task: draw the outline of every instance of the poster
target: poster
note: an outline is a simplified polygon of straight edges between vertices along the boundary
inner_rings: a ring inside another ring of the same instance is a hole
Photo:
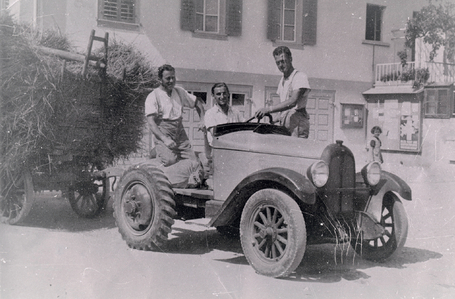
[[[418,139],[419,127],[419,121],[417,115],[402,115],[400,122],[400,149],[411,150],[418,150],[418,145],[419,137]]]

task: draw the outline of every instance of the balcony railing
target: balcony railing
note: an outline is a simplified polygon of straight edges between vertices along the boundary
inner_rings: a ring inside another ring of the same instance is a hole
[[[415,62],[408,62],[405,66],[400,63],[377,64],[375,71],[375,86],[385,86],[389,85],[393,86],[406,85],[413,85],[417,81],[428,83],[448,84],[455,83],[455,64],[432,62],[421,63],[416,67]]]

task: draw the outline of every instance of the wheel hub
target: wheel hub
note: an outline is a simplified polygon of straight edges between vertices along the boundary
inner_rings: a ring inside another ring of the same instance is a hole
[[[125,202],[124,207],[125,213],[126,213],[131,216],[135,216],[138,214],[139,204],[134,200],[129,200]]]
[[[153,208],[151,202],[151,198],[147,188],[140,184],[135,184],[130,188],[125,196],[123,206],[123,210],[126,215],[128,222],[133,229],[138,230],[142,230],[146,228],[152,221],[152,212]]]
[[[270,244],[270,242],[272,243],[276,241],[277,235],[276,229],[270,226],[267,226],[259,232],[261,238],[266,239]]]

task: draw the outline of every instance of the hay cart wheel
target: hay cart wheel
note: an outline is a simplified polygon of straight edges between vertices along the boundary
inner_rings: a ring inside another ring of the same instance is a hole
[[[402,203],[393,193],[386,193],[383,199],[381,219],[379,224],[383,227],[383,234],[371,240],[364,240],[361,235],[351,241],[351,245],[362,258],[373,261],[383,261],[400,252],[406,242],[408,230],[408,221],[406,213]]]
[[[176,215],[175,208],[174,193],[168,179],[161,170],[151,165],[145,164],[131,167],[121,178],[115,191],[114,198],[114,217],[120,233],[130,248],[142,250],[153,250],[165,245]]]
[[[79,182],[74,185],[68,188],[68,199],[72,208],[78,216],[85,218],[92,218],[100,214],[105,206],[106,196],[106,180],[96,181]]]
[[[24,220],[29,213],[35,200],[33,183],[31,175],[29,171],[24,171],[21,175],[14,179],[6,181],[4,185],[1,185],[0,204],[0,223],[16,224]]]
[[[240,225],[240,237],[242,246],[245,256],[250,264],[258,273],[266,276],[277,277],[287,276],[298,267],[305,253],[307,237],[304,217],[297,203],[288,195],[278,190],[270,189],[264,189],[256,192],[247,201],[242,213]]]

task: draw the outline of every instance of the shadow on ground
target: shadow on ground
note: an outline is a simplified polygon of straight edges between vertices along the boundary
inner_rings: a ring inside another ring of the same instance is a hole
[[[333,244],[323,244],[319,245],[308,245],[303,259],[297,270],[283,280],[328,283],[341,281],[342,279],[350,281],[367,279],[371,276],[362,271],[366,269],[380,267],[400,269],[410,264],[422,263],[432,259],[438,259],[444,257],[440,253],[428,250],[408,247],[404,247],[402,251],[394,257],[382,263],[363,260],[359,255],[355,254],[353,249],[347,244],[342,244],[337,246]],[[248,261],[243,254],[243,252],[239,238],[231,238],[220,234],[213,228],[208,229],[194,230],[178,227],[178,228],[173,227],[172,236],[167,245],[163,250],[168,254],[193,254],[202,255],[217,250],[236,253],[238,256],[226,259],[216,259],[222,262],[239,265],[248,265]]]
[[[194,254],[198,255],[208,253],[214,250],[226,251],[243,254],[239,238],[230,238],[218,233],[214,228],[204,228],[201,230],[192,230],[179,227],[173,227],[172,236],[165,247],[166,253],[177,254]],[[247,263],[245,258],[245,263]]]
[[[318,245],[308,246],[308,247],[302,262],[295,272],[288,277],[283,279],[289,280],[328,283],[337,282],[343,279],[348,281],[368,279],[369,275],[362,271],[369,268],[382,267],[399,269],[407,267],[405,265],[425,262],[431,259],[440,259],[443,255],[433,251],[422,249],[406,247],[398,254],[385,262],[373,262],[362,259],[361,257],[354,253],[353,249],[349,247],[342,248],[331,244]]]
[[[19,226],[23,226],[41,228],[55,230],[69,231],[73,232],[88,231],[106,228],[115,228],[115,221],[112,215],[113,210],[111,201],[107,202],[106,209],[101,212],[101,214],[91,219],[79,217],[72,209],[69,202],[66,198],[62,198],[59,193],[56,192],[50,193],[39,193],[29,214]]]
[[[332,244],[308,245],[302,263],[290,276],[282,279],[296,281],[328,283],[337,282],[343,279],[351,281],[370,278],[363,270],[378,267],[393,268],[397,269],[406,268],[406,265],[425,262],[432,259],[438,259],[442,257],[440,253],[423,249],[404,247],[401,253],[386,262],[376,263],[365,260],[358,256],[348,244],[336,246]],[[42,196],[37,199],[30,213],[20,226],[35,227],[54,230],[77,232],[109,228],[115,228],[115,221],[112,215],[112,201],[108,202],[104,211],[98,216],[92,219],[87,219],[77,216],[66,199],[54,195],[52,196]],[[225,236],[219,233],[213,228],[208,228],[202,225],[188,225],[177,220],[169,239],[165,247],[160,250],[168,254],[188,254],[201,255],[216,250],[234,253],[238,256],[217,260],[225,263],[248,266],[248,262],[245,257],[239,239]]]

